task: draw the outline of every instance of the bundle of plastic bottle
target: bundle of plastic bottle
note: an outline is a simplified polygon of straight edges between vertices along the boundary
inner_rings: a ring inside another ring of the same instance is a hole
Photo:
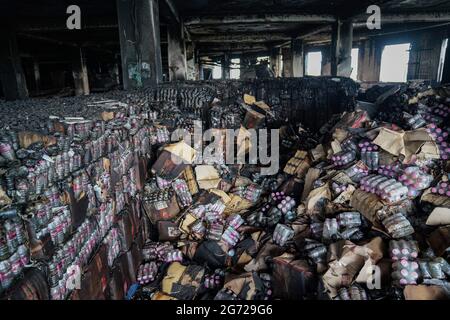
[[[326,263],[327,253],[327,248],[323,243],[309,239],[305,239],[306,243],[304,247],[305,250],[307,255],[315,264]]]
[[[155,280],[156,276],[158,272],[158,266],[156,262],[155,261],[151,261],[144,264],[141,264],[138,270],[137,277],[138,284],[145,285]]]
[[[440,151],[440,155],[441,159],[446,160],[448,160],[450,156],[450,150],[449,146],[447,142],[449,135],[449,134],[448,130],[446,130],[439,128],[436,124],[432,123],[427,126],[427,131],[432,138],[433,136],[433,138],[438,146]]]
[[[343,151],[358,151],[358,147],[354,140],[351,137],[346,139],[341,143],[341,147]]]
[[[377,170],[379,165],[379,147],[371,142],[372,141],[363,141],[365,142],[360,142],[358,145],[360,149],[361,159],[367,166],[370,170]]]
[[[224,271],[220,269],[216,269],[213,274],[207,275],[205,275],[203,283],[205,288],[210,289],[216,289],[222,287],[225,275]]]
[[[216,201],[216,202],[206,205],[205,219],[210,223],[221,219],[222,214],[224,211],[226,206],[225,205],[221,200]]]
[[[338,296],[335,297],[334,300],[368,300],[368,296],[366,292],[363,288],[358,285],[353,285],[349,287],[344,287],[340,288],[338,292]]]
[[[293,199],[289,196],[282,200],[281,201],[277,206],[277,209],[280,210],[286,221],[291,221],[295,219],[296,215],[294,208],[295,208],[296,204],[295,200]]]
[[[419,265],[417,259],[419,251],[418,246],[416,241],[412,241],[398,240],[400,241],[391,240],[389,244],[389,250],[391,258],[394,262],[393,261],[392,267],[393,271],[391,275],[394,283],[402,286],[407,285],[416,285],[419,278]]]
[[[393,238],[398,239],[406,237],[414,233],[414,230],[410,222],[401,212],[388,216],[381,220],[383,225],[387,231]]]
[[[419,277],[419,267],[417,261],[410,261],[403,259],[392,264],[393,273],[391,275],[394,283],[398,284],[402,286],[409,285],[416,285]]]
[[[361,218],[361,214],[358,212],[345,212],[338,214],[336,218],[339,228],[343,229],[346,228],[351,228],[360,227],[362,223]]]
[[[281,246],[284,246],[287,242],[293,238],[294,234],[294,230],[289,227],[289,226],[281,224],[277,224],[273,234],[273,241],[277,244]]]
[[[290,197],[285,195],[284,192],[272,192],[269,197],[268,203],[264,204],[258,211],[251,214],[246,219],[248,224],[256,226],[273,226],[277,224],[283,217],[286,222],[290,222],[294,220],[296,216],[295,208],[296,204],[295,200]]]
[[[169,252],[173,250],[173,246],[168,243],[152,242],[147,242],[144,246],[142,251],[144,260],[151,260],[164,261],[167,256],[168,252]]]
[[[419,249],[417,241],[411,240],[391,240],[389,244],[389,252],[390,256],[393,261],[397,261],[403,259],[410,260],[414,260],[418,258],[419,253]]]
[[[242,197],[254,203],[257,202],[262,192],[262,188],[255,184],[251,184],[246,187],[244,192]]]
[[[439,105],[434,107],[432,111],[433,113],[434,114],[439,116],[443,118],[445,118],[449,115],[450,111],[450,107],[442,104]]]
[[[353,182],[358,183],[365,177],[369,175],[369,169],[366,164],[361,161],[358,161],[358,162],[351,166],[344,171],[345,173]]]
[[[436,187],[431,188],[431,192],[434,194],[438,194],[438,195],[450,197],[450,183],[442,181],[438,183]]]
[[[245,221],[244,220],[239,214],[236,214],[232,215],[227,218],[227,222],[228,226],[230,226],[237,230],[240,226],[244,224]]]
[[[450,145],[446,142],[441,142],[437,144],[439,149],[440,157],[442,160],[446,160],[450,159]]]
[[[409,115],[405,117],[406,119],[407,124],[409,125],[411,129],[415,130],[426,125],[427,123],[421,114],[417,114],[413,116]]]
[[[390,179],[387,177],[380,175],[369,175],[361,180],[360,184],[360,188],[364,191],[376,194],[382,199],[390,203],[394,203],[400,201],[404,199],[408,196],[408,188],[401,183],[394,179]]]
[[[349,185],[339,183],[337,182],[332,182],[331,188],[334,194],[338,195],[343,192],[347,190],[348,186]]]
[[[284,193],[284,192],[280,191],[282,192],[272,192],[269,197],[269,203],[275,204],[281,201],[286,197]]]
[[[156,176],[156,181],[159,189],[161,189],[161,190],[169,188],[171,184],[171,181],[158,176]]]
[[[224,230],[224,226],[220,223],[218,222],[215,222],[208,224],[207,233],[206,235],[207,239],[215,241],[219,241],[221,238]]]
[[[182,262],[183,260],[183,255],[181,251],[177,249],[178,250],[173,250],[168,252],[166,257],[165,262],[169,262],[167,263],[174,262]]]
[[[230,247],[234,247],[238,243],[240,239],[240,235],[239,233],[233,226],[229,225],[225,230],[222,235],[221,239],[229,245]]]
[[[322,235],[323,239],[335,241],[340,239],[357,241],[363,238],[365,236],[360,229],[361,221],[361,217],[359,212],[345,212],[340,214],[335,218],[327,218],[324,223],[323,227],[323,231]]]
[[[443,257],[439,257],[432,260],[419,260],[419,265],[422,276],[425,279],[434,279],[445,280],[447,276],[450,276],[450,265]]]
[[[177,179],[172,182],[172,186],[179,200],[180,204],[182,207],[186,207],[192,204],[193,201],[192,196],[189,191],[189,189],[185,180],[181,179]]]
[[[262,188],[255,184],[248,184],[250,185],[236,187],[231,190],[232,193],[236,194],[245,199],[249,201],[254,203],[257,202],[262,192]]]
[[[408,187],[408,197],[414,198],[418,196],[421,190],[428,188],[433,180],[433,176],[429,175],[422,171],[419,167],[415,166],[411,166],[404,169],[402,173],[398,179],[404,185]]]
[[[334,154],[331,159],[334,164],[334,165],[339,167],[344,166],[350,163],[355,160],[356,156],[356,152],[354,151],[341,151],[341,152]]]
[[[322,238],[324,226],[324,223],[319,221],[318,221],[310,223],[310,227],[311,233],[314,238],[314,239],[318,239],[320,240]]]
[[[400,162],[395,162],[395,163],[387,165],[383,165],[378,168],[378,174],[383,175],[387,177],[393,178],[397,178],[401,171],[402,170],[402,166]]]

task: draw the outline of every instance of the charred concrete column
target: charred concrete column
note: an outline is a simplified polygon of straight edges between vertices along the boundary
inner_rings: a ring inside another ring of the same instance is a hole
[[[330,48],[329,46],[325,46],[321,48],[322,57],[321,74],[323,76],[330,76],[331,74],[331,63]]]
[[[20,59],[16,36],[15,32],[11,30],[1,29],[0,34],[0,41],[2,44],[0,47],[0,80],[6,100],[11,100],[24,99],[28,97],[28,91],[25,76]]]
[[[222,79],[230,79],[230,67],[231,63],[230,56],[227,54],[225,54],[222,58],[221,62],[222,70]]]
[[[75,89],[75,95],[88,95],[90,92],[89,86],[88,73],[85,57],[83,52],[81,48],[80,48],[77,54],[74,55],[72,65],[72,73],[74,81]]]
[[[332,32],[331,53],[331,75],[338,76],[349,77],[351,73],[351,56],[353,37],[353,23],[352,19],[348,19],[344,20],[338,19],[338,21],[333,24]]]
[[[36,59],[34,59],[33,62],[33,68],[35,87],[36,93],[38,93],[39,95],[40,89],[40,70],[39,61]]]
[[[179,80],[185,80],[187,72],[186,48],[185,43],[183,32],[183,28],[182,24],[172,23],[167,26],[168,42],[168,53],[169,73],[169,77],[170,81]]]
[[[281,75],[281,49],[279,48],[272,48],[270,52],[270,64],[273,71],[275,75],[275,77],[280,77]]]
[[[291,74],[294,77],[300,77],[304,76],[304,56],[303,41],[300,39],[292,39],[291,44],[292,62],[291,65],[292,69]]]
[[[159,13],[158,0],[116,0],[117,4],[119,31],[121,51],[123,85],[125,89],[152,86],[162,81],[162,66],[160,40]]]
[[[372,82],[377,82],[379,81],[382,51],[382,47],[376,44],[375,40],[365,40],[360,47],[358,59],[359,59],[358,66],[358,74],[357,76],[358,80]]]
[[[287,47],[282,49],[283,63],[283,68],[282,73],[283,77],[292,77],[292,51],[290,47]]]
[[[199,72],[198,67],[196,50],[195,45],[193,42],[187,42],[186,45],[186,79],[189,80],[198,80],[198,74]]]

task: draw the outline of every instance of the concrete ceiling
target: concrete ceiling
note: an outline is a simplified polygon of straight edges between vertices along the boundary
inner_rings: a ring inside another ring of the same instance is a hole
[[[287,45],[292,38],[301,38],[310,43],[329,41],[331,26],[337,17],[355,17],[355,31],[356,37],[368,32],[365,27],[366,9],[369,5],[376,4],[381,7],[382,23],[391,30],[413,28],[420,24],[439,24],[450,22],[450,0],[271,0],[160,0],[160,21],[164,24],[173,23],[174,12],[185,24],[187,38],[195,42],[201,53],[226,51],[239,52],[249,50],[263,50],[274,46]],[[1,0],[0,5],[0,23],[15,23],[20,32],[28,37],[35,36],[35,41],[46,38],[64,43],[79,45],[99,44],[117,50],[118,46],[116,0]],[[78,4],[82,9],[82,31],[68,33],[65,27],[66,7],[72,4]]]
[[[380,6],[382,15],[382,23],[391,30],[399,29],[403,30],[409,26],[416,27],[418,23],[427,25],[450,22],[450,1],[446,0],[335,0],[331,1],[319,0],[232,0],[228,1],[218,0],[172,0],[178,9],[192,40],[200,43],[201,52],[217,52],[222,48],[232,47],[236,50],[247,47],[252,44],[260,46],[287,45],[292,38],[301,38],[308,42],[328,41],[331,37],[331,26],[337,17],[354,17],[355,26],[355,33],[366,33],[365,22],[368,16],[365,11],[369,5],[375,4]]]

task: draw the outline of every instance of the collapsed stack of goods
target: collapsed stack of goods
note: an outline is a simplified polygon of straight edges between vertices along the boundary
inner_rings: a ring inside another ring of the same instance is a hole
[[[164,127],[150,126],[155,115],[147,105],[135,103],[131,105],[113,100],[97,101],[75,100],[19,102],[19,114],[15,113],[17,105],[13,102],[2,107],[3,128],[0,140],[1,185],[0,190],[0,290],[3,298],[52,299],[97,299],[120,296],[115,287],[123,289],[134,281],[134,275],[141,258],[135,244],[138,240],[140,221],[140,191],[144,188],[145,170],[152,146],[161,137]],[[118,268],[117,272],[129,280],[121,279],[118,286],[112,274]],[[130,266],[129,272],[122,265]],[[101,286],[91,285],[100,282]]]
[[[152,178],[146,184],[143,205],[153,231],[143,250],[144,260],[139,270],[140,289],[134,294],[134,299],[228,299],[233,300],[290,299],[326,299],[349,300],[384,299],[448,299],[450,295],[449,275],[450,220],[449,165],[447,161],[448,113],[442,112],[450,106],[450,96],[445,88],[431,90],[412,90],[406,100],[403,92],[394,91],[390,98],[373,107],[380,111],[372,118],[362,109],[343,114],[324,127],[328,133],[320,143],[303,130],[294,136],[285,128],[281,128],[280,158],[289,153],[290,158],[282,164],[282,171],[272,175],[261,175],[261,165],[224,164],[223,160],[195,162],[195,151],[183,142],[164,147],[152,169]],[[271,113],[264,103],[253,101],[246,96],[247,108],[239,109],[239,99],[235,104],[217,107],[217,111],[209,114],[218,131],[236,123],[242,124],[239,132],[264,125],[270,121]],[[398,123],[383,122],[383,111],[400,94],[404,100],[396,117],[404,120]],[[175,160],[183,154],[192,155],[183,165]],[[418,124],[410,119],[424,119]]]
[[[166,85],[147,91],[137,91],[126,94],[117,92],[97,98],[65,100],[66,105],[25,110],[34,124],[28,129],[22,119],[7,114],[1,141],[1,208],[0,277],[3,294],[11,298],[22,297],[17,288],[30,277],[43,286],[35,285],[35,298],[53,298],[91,299],[95,298],[159,300],[176,299],[259,300],[284,299],[325,299],[348,300],[383,299],[449,299],[450,193],[448,147],[450,93],[447,89],[407,88],[392,91],[374,104],[365,104],[353,111],[351,90],[338,87],[350,111],[333,117],[326,116],[333,107],[327,104],[319,119],[331,119],[319,130],[311,133],[284,112],[296,97],[305,97],[319,86],[319,80],[301,92],[294,92],[292,80],[254,83],[232,82],[240,94],[234,95],[221,83]],[[237,160],[252,153],[255,146],[247,134],[253,129],[278,128],[279,148],[271,148],[278,140],[268,132],[268,150],[255,162]],[[211,128],[212,141],[197,140],[196,128]],[[81,267],[81,289],[66,284],[73,283],[74,265]],[[233,129],[237,137],[229,138],[227,129]],[[305,127],[316,128],[318,123],[305,123]],[[279,161],[279,170],[268,170]],[[231,161],[227,157],[230,148],[234,151]],[[171,134],[182,127],[184,134]],[[214,152],[205,152],[214,144]],[[258,100],[267,97],[268,104]],[[339,81],[324,79],[325,83]]]

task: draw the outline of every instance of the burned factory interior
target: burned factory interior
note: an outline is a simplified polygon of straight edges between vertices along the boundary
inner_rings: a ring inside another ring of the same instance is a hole
[[[277,300],[450,300],[450,0],[0,0],[0,300],[195,300],[260,300],[258,312],[275,313]]]

